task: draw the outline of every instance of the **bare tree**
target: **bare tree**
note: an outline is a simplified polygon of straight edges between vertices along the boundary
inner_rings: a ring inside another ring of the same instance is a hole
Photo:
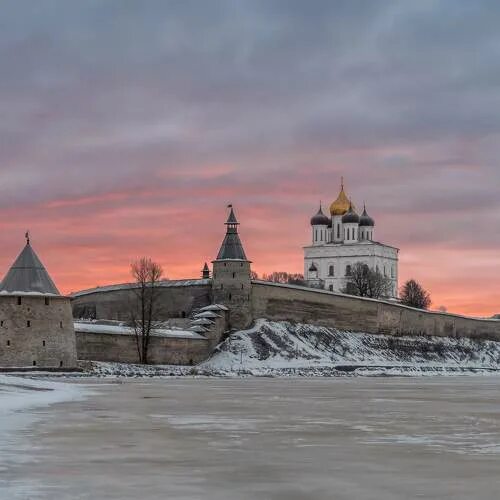
[[[409,279],[402,287],[400,293],[400,299],[402,304],[413,307],[421,309],[428,309],[432,301],[429,293],[414,279]]]
[[[163,273],[162,267],[147,257],[143,257],[131,264],[131,273],[135,280],[137,286],[133,289],[135,302],[130,306],[130,325],[134,330],[138,352],[139,362],[144,364],[148,364],[148,352],[151,333],[157,325],[158,321],[158,303],[159,295],[158,285]]]
[[[305,280],[303,275],[299,273],[290,273],[281,271],[275,271],[269,274],[265,274],[262,276],[262,280],[277,283],[288,284],[292,284],[305,286],[306,284]]]
[[[259,278],[258,273],[253,270],[251,270],[250,273],[250,279],[253,280],[258,280]]]
[[[392,284],[390,279],[384,276],[377,270],[370,269],[368,265],[361,262],[356,262],[351,268],[351,272],[345,279],[345,285],[342,291],[344,293],[357,296],[375,298],[379,298],[390,295]]]

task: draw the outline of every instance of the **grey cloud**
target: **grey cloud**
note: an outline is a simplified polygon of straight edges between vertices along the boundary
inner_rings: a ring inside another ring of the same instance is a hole
[[[302,187],[301,200],[335,195],[338,175],[345,174],[356,198],[367,198],[384,214],[397,209],[405,216],[425,206],[427,211],[441,210],[455,221],[462,217],[464,204],[474,213],[488,212],[498,205],[496,186],[500,184],[499,153],[500,65],[499,4],[495,2],[442,1],[398,2],[325,1],[97,2],[52,2],[21,1],[8,4],[3,13],[0,34],[1,76],[0,81],[0,204],[37,203],[59,197],[80,196],[112,190],[181,183],[167,173],[188,167],[230,163],[236,171],[211,181],[197,181],[195,169],[189,185],[232,185],[258,199],[257,186],[271,179],[265,194],[286,185]],[[487,216],[487,224],[498,221]]]

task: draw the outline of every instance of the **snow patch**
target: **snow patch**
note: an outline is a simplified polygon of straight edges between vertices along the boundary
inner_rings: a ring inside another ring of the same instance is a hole
[[[88,322],[78,321],[74,323],[74,328],[76,332],[89,333],[95,333],[119,335],[135,335],[134,330],[127,326],[122,324],[112,325],[106,324],[106,325],[95,322]],[[151,336],[164,337],[187,338],[203,339],[204,337],[194,331],[171,329],[166,329],[160,328],[152,330]]]

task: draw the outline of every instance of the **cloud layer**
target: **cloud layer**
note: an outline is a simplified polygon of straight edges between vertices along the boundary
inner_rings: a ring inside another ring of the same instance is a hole
[[[247,252],[259,273],[280,269],[302,270],[302,246],[309,241],[308,220],[321,198],[327,204],[336,197],[341,174],[358,206],[364,199],[377,222],[377,238],[401,248],[401,278],[417,277],[430,289],[436,306],[473,314],[500,313],[500,165],[500,43],[498,2],[440,1],[214,1],[78,2],[22,0],[5,4],[0,22],[0,210],[3,238],[0,266],[4,271],[19,250],[26,227],[32,230],[34,244],[63,291],[128,279],[128,262],[144,253],[161,261],[170,277],[194,276],[216,253],[222,235],[225,203],[232,202],[237,208]]]

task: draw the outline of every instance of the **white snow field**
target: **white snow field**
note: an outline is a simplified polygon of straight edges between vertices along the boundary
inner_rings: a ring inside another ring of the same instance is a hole
[[[358,332],[349,332],[305,324],[284,322],[274,322],[259,318],[251,329],[235,333],[218,347],[211,359],[197,366],[199,373],[216,374],[246,373],[256,375],[335,375],[350,373],[361,375],[390,374],[394,375],[403,374],[416,375],[458,373],[488,373],[500,369],[500,343],[491,341],[479,341],[466,338],[421,337],[374,335]]]
[[[370,378],[364,377],[315,378],[214,378],[86,380],[92,389],[85,400],[74,400],[48,406],[24,407],[15,403],[16,416],[32,422],[19,428],[16,423],[2,438],[0,500],[137,500],[398,500],[409,499],[440,500],[496,500],[500,486],[500,404],[498,398],[499,377],[485,377]]]

